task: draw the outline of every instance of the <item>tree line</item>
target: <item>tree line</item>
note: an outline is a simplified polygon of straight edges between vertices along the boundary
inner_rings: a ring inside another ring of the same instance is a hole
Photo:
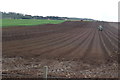
[[[39,16],[35,16],[24,14],[12,12],[7,12],[9,13],[4,12],[0,12],[2,15],[2,19],[42,19],[55,20],[91,20],[92,21],[94,19],[82,18],[71,18],[65,17],[51,16],[45,16],[47,17]]]
[[[48,16],[44,17],[42,16],[38,16],[26,15],[28,14],[25,15],[20,13],[10,12],[6,13],[6,12],[0,12],[1,13],[2,13],[2,18],[5,19],[5,18],[10,19],[47,19],[58,20],[62,20],[69,19],[67,17],[63,17],[53,16]]]

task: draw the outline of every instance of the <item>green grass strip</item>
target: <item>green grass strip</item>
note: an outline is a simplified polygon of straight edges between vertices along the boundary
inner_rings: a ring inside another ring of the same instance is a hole
[[[64,20],[46,20],[32,19],[2,19],[2,27],[6,27],[19,26],[30,26],[35,25],[48,24],[58,24],[66,21]],[[0,24],[1,26],[1,22]]]

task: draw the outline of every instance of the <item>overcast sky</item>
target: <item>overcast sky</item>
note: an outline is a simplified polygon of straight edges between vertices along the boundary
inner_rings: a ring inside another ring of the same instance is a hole
[[[110,21],[118,21],[118,3],[120,0],[1,0],[0,3],[0,11],[5,12],[15,12],[20,13],[33,15],[46,16],[54,16],[67,17],[71,17],[86,18],[90,18],[99,20]]]

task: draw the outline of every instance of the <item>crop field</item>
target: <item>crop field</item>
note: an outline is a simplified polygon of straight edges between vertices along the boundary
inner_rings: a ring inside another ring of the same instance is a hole
[[[14,77],[12,78],[18,77],[22,78],[26,77],[39,78],[43,78],[43,70],[44,66],[48,66],[48,77],[73,78],[117,78],[118,76],[118,65],[117,63],[119,51],[118,53],[118,23],[109,22],[83,21],[65,21],[67,22],[60,21],[60,23],[61,24],[48,24],[32,26],[28,27],[24,26],[18,27],[11,27],[3,28],[2,40],[3,40],[2,48],[3,54],[3,77]],[[103,31],[99,31],[97,27],[100,25],[104,26],[103,27]],[[52,21],[55,23],[59,23],[59,22],[56,22]],[[38,22],[35,23],[39,23],[39,20]],[[30,22],[32,22],[31,19]]]
[[[19,26],[31,26],[35,25],[48,24],[58,24],[64,22],[64,20],[45,20],[31,19],[2,19],[2,26],[5,27]],[[0,25],[1,25],[1,24],[0,23]]]

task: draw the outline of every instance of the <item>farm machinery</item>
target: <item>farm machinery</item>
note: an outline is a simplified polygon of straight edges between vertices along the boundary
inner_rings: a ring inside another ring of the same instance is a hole
[[[99,31],[103,31],[103,26],[99,25],[98,28]]]

